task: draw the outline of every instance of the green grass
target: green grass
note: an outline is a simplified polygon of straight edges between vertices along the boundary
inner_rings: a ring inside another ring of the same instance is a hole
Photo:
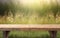
[[[11,31],[9,34],[9,38],[50,38],[48,31]],[[57,36],[57,38],[60,38],[60,31],[58,31]],[[2,30],[0,33],[0,38],[4,37],[2,35]]]
[[[33,14],[29,16],[23,16],[21,17],[16,15],[15,19],[14,20],[11,16],[6,18],[8,19],[6,20],[5,21],[4,17],[0,19],[0,24],[60,24],[60,17],[57,17],[55,21],[53,16],[50,16],[50,19],[48,16],[38,17],[38,15],[33,15]]]
[[[45,32],[39,31],[11,31],[9,35],[9,38],[45,38],[49,37],[49,36],[48,32],[43,31]],[[2,32],[1,32],[0,36],[1,35],[0,37],[2,38]]]

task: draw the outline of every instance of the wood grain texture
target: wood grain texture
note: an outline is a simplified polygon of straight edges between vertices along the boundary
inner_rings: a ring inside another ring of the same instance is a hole
[[[60,24],[0,24],[0,30],[2,31],[6,31],[19,30],[24,30],[22,31],[27,30],[44,30],[55,31],[60,30]]]

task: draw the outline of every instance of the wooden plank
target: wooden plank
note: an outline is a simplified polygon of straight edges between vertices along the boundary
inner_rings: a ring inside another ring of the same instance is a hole
[[[47,30],[51,31],[60,30],[60,24],[0,24],[0,30],[5,31],[18,30]]]

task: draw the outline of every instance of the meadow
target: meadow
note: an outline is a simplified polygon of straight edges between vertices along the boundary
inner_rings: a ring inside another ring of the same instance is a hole
[[[49,33],[48,31],[11,31],[9,34],[9,38],[50,38]],[[57,38],[60,38],[60,31],[58,31],[57,36]],[[3,35],[2,31],[1,30],[0,33],[0,38],[3,38],[2,34]]]
[[[8,2],[5,2],[4,4],[0,2],[0,24],[60,24],[60,3],[57,1],[56,0],[54,1],[50,0],[52,1],[49,1],[49,4],[47,0],[45,1],[43,1],[43,0],[39,2],[39,5],[36,1],[31,4],[30,5],[30,1],[29,3],[26,1],[28,4],[24,4],[20,3],[16,0],[14,1],[10,0],[9,4]],[[35,4],[35,2],[36,2],[36,3]],[[43,2],[45,3],[42,3]]]

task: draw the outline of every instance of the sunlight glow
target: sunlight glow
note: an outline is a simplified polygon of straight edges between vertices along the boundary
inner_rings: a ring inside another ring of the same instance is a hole
[[[22,2],[20,3],[26,4],[30,4],[39,3],[39,0],[19,0]]]
[[[25,5],[29,5],[36,4],[44,4],[42,3],[50,4],[50,1],[52,0],[20,0],[21,3]]]

